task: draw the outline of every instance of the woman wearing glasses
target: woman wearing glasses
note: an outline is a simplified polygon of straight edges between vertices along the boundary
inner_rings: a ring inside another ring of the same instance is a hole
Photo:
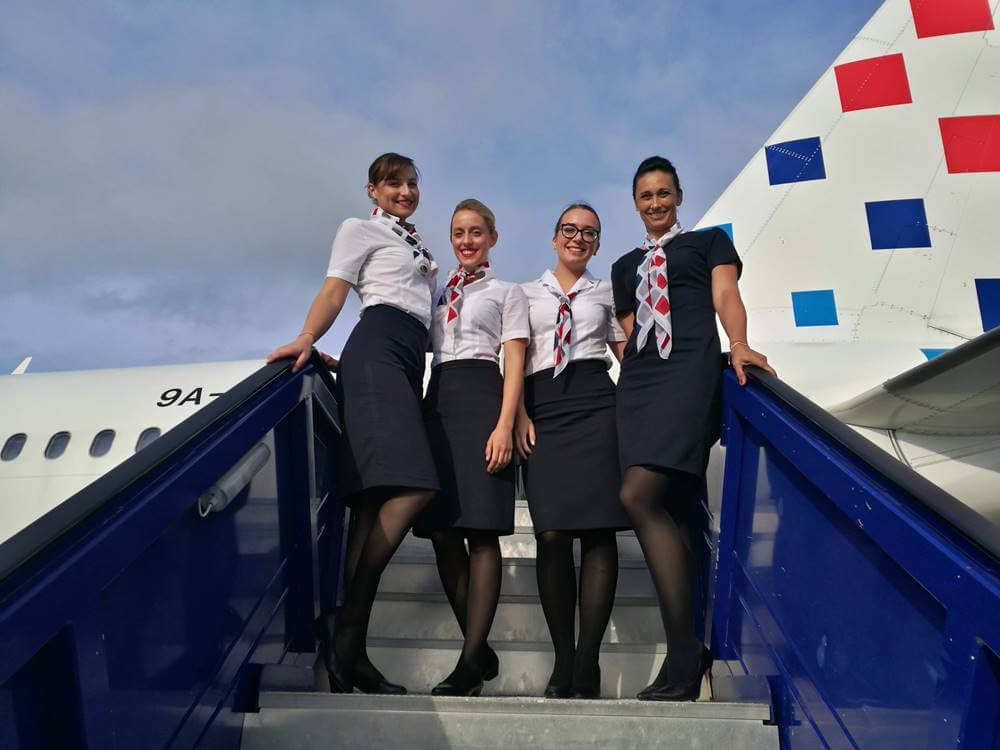
[[[451,274],[439,298],[431,328],[432,372],[424,407],[427,429],[442,488],[418,520],[414,532],[432,539],[441,580],[465,639],[456,669],[431,691],[436,695],[474,696],[481,692],[484,681],[498,676],[499,658],[486,643],[500,597],[501,559],[498,536],[514,532],[513,426],[522,394],[524,359],[529,331],[527,300],[519,285],[495,279],[491,270],[490,251],[498,239],[493,211],[476,199],[460,201],[453,213],[449,237],[459,264]],[[501,347],[504,354],[504,375],[498,368]]]
[[[625,336],[613,314],[610,284],[592,277],[586,266],[599,249],[600,221],[595,210],[585,203],[568,206],[556,223],[553,240],[557,265],[538,280],[521,285],[528,297],[531,332],[527,358],[523,405],[518,414],[516,433],[518,451],[526,458],[525,487],[537,541],[537,573],[539,594],[555,652],[554,666],[544,696],[594,698],[600,695],[599,647],[611,615],[618,574],[616,531],[630,526],[618,499],[619,472],[615,434],[615,387],[607,373],[606,349],[609,342],[619,359]],[[573,556],[573,538],[581,539],[580,579],[578,587]],[[579,638],[574,635],[578,590],[579,594]]]
[[[741,384],[745,382],[744,366],[752,364],[768,369],[766,358],[747,346],[746,315],[736,282],[743,266],[729,237],[720,228],[685,233],[676,215],[683,198],[676,169],[667,158],[651,157],[640,163],[633,180],[633,202],[645,228],[643,244],[615,262],[612,269],[616,315],[629,336],[623,359],[617,394],[617,424],[623,476],[620,498],[634,526],[657,591],[669,653],[656,679],[637,696],[645,700],[692,700],[697,697],[702,675],[711,665],[711,655],[693,631],[691,554],[686,528],[687,505],[707,466],[709,450],[719,436],[722,373],[716,313],[730,338],[731,361]]]
[[[325,663],[332,692],[406,693],[404,687],[390,683],[369,661],[366,650],[367,627],[381,574],[414,521],[438,488],[438,479],[421,413],[421,385],[438,267],[409,220],[417,208],[420,195],[417,171],[411,158],[388,152],[377,158],[369,168],[367,191],[374,205],[368,219],[346,219],[334,238],[326,281],[313,302],[298,339],[272,352],[267,361],[294,356],[296,368],[304,364],[315,341],[333,325],[352,287],[361,299],[361,317],[344,347],[338,369],[338,384],[343,432],[338,459],[338,496],[352,506],[346,573],[347,595],[331,645],[329,613],[322,618]]]

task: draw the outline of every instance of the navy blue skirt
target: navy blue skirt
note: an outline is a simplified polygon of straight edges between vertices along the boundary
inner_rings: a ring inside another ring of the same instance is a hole
[[[441,486],[440,490],[416,522],[413,533],[425,537],[432,531],[448,529],[486,531],[504,535],[513,533],[515,490],[513,464],[492,475],[486,471],[485,450],[487,440],[495,428],[502,404],[503,380],[497,364],[485,360],[463,359],[440,364],[433,369],[424,405],[425,423]]]
[[[631,525],[619,500],[620,478],[617,436],[615,425],[615,389],[603,360],[583,360],[570,363],[558,377],[554,378],[552,368],[535,373],[525,379],[525,407],[535,426],[536,444],[524,467],[525,488],[535,533],[549,530],[574,531],[597,529],[627,530]]]
[[[345,344],[337,371],[337,388],[343,434],[339,444],[336,484],[339,497],[349,504],[359,492],[379,487],[403,487],[438,490],[439,483],[421,412],[421,395],[428,331],[419,320],[396,308],[379,304],[366,310]]]

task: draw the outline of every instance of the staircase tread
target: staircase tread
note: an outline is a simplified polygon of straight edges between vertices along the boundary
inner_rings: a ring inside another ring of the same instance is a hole
[[[453,650],[457,652],[463,648],[463,641],[456,639],[383,638],[368,637],[368,649],[379,648]],[[640,643],[601,643],[601,653],[613,653],[658,654],[666,652],[666,644],[660,641]],[[550,653],[553,645],[548,641],[507,641],[490,639],[489,644],[495,651],[502,652],[510,651],[519,652],[539,652]]]
[[[770,718],[770,707],[765,703],[745,703],[706,701],[678,702],[646,702],[633,699],[551,700],[538,697],[518,697],[504,696],[465,698],[424,695],[387,696],[383,695],[277,692],[265,692],[260,695],[260,709],[315,709],[353,712],[363,711],[454,713],[571,716],[611,716],[623,718],[693,718],[764,721]]]

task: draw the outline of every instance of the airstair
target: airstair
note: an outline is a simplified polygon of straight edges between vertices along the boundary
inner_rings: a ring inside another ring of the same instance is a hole
[[[428,691],[457,661],[461,637],[441,590],[429,542],[407,537],[383,578],[370,629],[370,653],[391,679],[409,686],[410,696],[330,695],[317,665],[312,617],[337,603],[345,510],[327,490],[336,467],[328,462],[337,429],[329,376],[317,360],[296,374],[280,362],[261,370],[0,547],[0,747],[175,748],[411,748],[562,747],[643,748],[996,747],[1000,739],[1000,545],[995,528],[781,383],[759,373],[745,389],[725,376],[725,469],[722,493],[708,492],[693,513],[699,576],[697,623],[718,659],[698,701],[678,704],[639,703],[631,698],[656,672],[665,652],[651,583],[634,536],[621,533],[618,596],[602,652],[602,700],[539,699],[551,667],[551,648],[537,597],[531,518],[523,501],[517,505],[517,533],[503,540],[504,565],[501,603],[489,641],[501,658],[501,672],[478,699],[435,698]]]

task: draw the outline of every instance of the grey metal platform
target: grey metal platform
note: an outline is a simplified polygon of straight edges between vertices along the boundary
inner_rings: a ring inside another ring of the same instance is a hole
[[[409,535],[383,575],[369,630],[368,654],[390,680],[406,685],[412,695],[400,697],[326,694],[325,675],[311,654],[289,654],[282,665],[266,667],[261,678],[260,713],[246,715],[243,748],[267,748],[511,748],[778,748],[777,728],[769,725],[770,707],[767,682],[734,675],[727,663],[716,663],[711,674],[714,693],[705,679],[699,701],[681,704],[641,703],[631,698],[655,676],[666,652],[654,588],[634,533],[619,533],[619,579],[616,600],[601,652],[602,700],[593,701],[540,699],[552,667],[553,653],[538,597],[534,566],[535,543],[526,502],[516,503],[516,534],[500,538],[503,563],[501,598],[489,642],[500,658],[500,676],[486,684],[481,698],[431,698],[430,689],[453,669],[461,649],[461,635],[441,587],[430,542]]]

